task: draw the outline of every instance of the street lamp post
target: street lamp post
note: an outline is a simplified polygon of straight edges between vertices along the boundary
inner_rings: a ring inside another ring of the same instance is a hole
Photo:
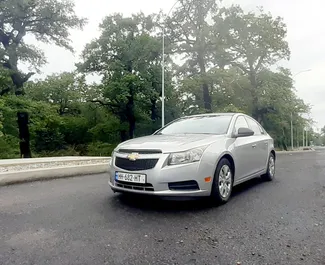
[[[291,147],[293,151],[293,124],[292,111],[291,113]],[[293,78],[302,73],[311,71],[311,69],[306,69],[308,70],[304,70],[297,73],[293,75]],[[304,145],[304,130],[303,132],[303,147]]]
[[[295,77],[300,74],[302,73],[311,71],[311,69],[306,69],[308,70],[304,70],[297,73],[292,76]]]
[[[165,121],[165,93],[164,83],[165,79],[164,74],[165,55],[165,51],[164,36],[165,35],[164,33],[165,29],[163,27],[162,44],[162,127],[164,127]]]
[[[164,127],[165,123],[165,22],[164,20],[162,31],[162,64],[161,62],[162,68],[162,127]],[[180,1],[178,0],[173,4],[166,17],[167,18],[170,14],[175,5]]]

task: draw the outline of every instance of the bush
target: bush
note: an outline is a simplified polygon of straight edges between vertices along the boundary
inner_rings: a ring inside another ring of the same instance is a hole
[[[82,117],[74,116],[67,116],[60,118],[62,119],[62,123],[60,125],[60,132],[64,135],[64,139],[67,144],[70,145],[75,145],[84,144],[90,141],[91,141],[91,135],[88,131],[89,127],[89,125],[86,118]]]
[[[118,144],[112,144],[100,142],[93,142],[95,143],[90,143],[88,146],[87,155],[92,156],[111,156],[111,154],[114,149],[117,145]]]
[[[64,146],[64,136],[60,133],[58,129],[54,129],[44,128],[46,129],[42,129],[35,131],[35,137],[33,141],[33,145],[35,149],[36,152],[49,151],[56,151],[62,149]]]
[[[37,153],[34,152],[33,155],[33,157],[52,157],[69,156],[80,156],[80,154],[73,146],[69,146],[60,150],[54,151],[44,151]]]
[[[0,138],[0,159],[19,158],[20,158],[19,141],[19,139],[15,137],[9,135],[5,135],[1,137]]]

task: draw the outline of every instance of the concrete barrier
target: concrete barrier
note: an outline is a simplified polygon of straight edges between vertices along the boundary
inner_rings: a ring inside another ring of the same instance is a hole
[[[51,157],[35,158],[15,159],[0,159],[0,166],[11,166],[18,165],[37,164],[43,163],[64,162],[75,162],[93,160],[106,160],[111,158],[109,157],[100,157],[80,156],[69,156],[65,157]]]
[[[0,186],[29,182],[36,181],[54,179],[70,177],[86,175],[94,174],[98,174],[107,172],[108,168],[108,163],[103,163],[99,164],[93,164],[73,166],[69,166],[50,168],[38,169],[19,171],[6,172],[0,173]]]

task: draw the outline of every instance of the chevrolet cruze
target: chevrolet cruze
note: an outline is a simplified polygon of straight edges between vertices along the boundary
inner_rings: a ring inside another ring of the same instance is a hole
[[[210,196],[215,202],[224,203],[229,200],[234,186],[256,177],[261,177],[267,181],[273,180],[275,173],[275,162],[276,156],[274,148],[274,141],[258,122],[249,116],[239,113],[216,113],[190,116],[177,119],[149,136],[141,137],[126,141],[118,145],[113,152],[109,167],[109,185],[114,192],[124,192],[163,196]]]

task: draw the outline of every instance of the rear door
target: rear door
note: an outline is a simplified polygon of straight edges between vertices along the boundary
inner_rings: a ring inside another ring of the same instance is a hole
[[[233,154],[236,166],[235,177],[235,182],[250,175],[255,173],[256,167],[256,159],[258,159],[258,153],[255,147],[255,136],[242,137],[235,138],[234,145]],[[242,115],[237,117],[233,130],[234,133],[237,133],[238,129],[243,127],[246,128],[250,128],[244,116]]]
[[[268,155],[268,144],[269,144],[267,135],[260,125],[255,120],[251,118],[246,116],[246,119],[248,123],[250,129],[254,131],[256,150],[257,154],[257,158],[255,162],[254,161],[255,168],[255,172],[261,171],[264,170],[267,163]]]

